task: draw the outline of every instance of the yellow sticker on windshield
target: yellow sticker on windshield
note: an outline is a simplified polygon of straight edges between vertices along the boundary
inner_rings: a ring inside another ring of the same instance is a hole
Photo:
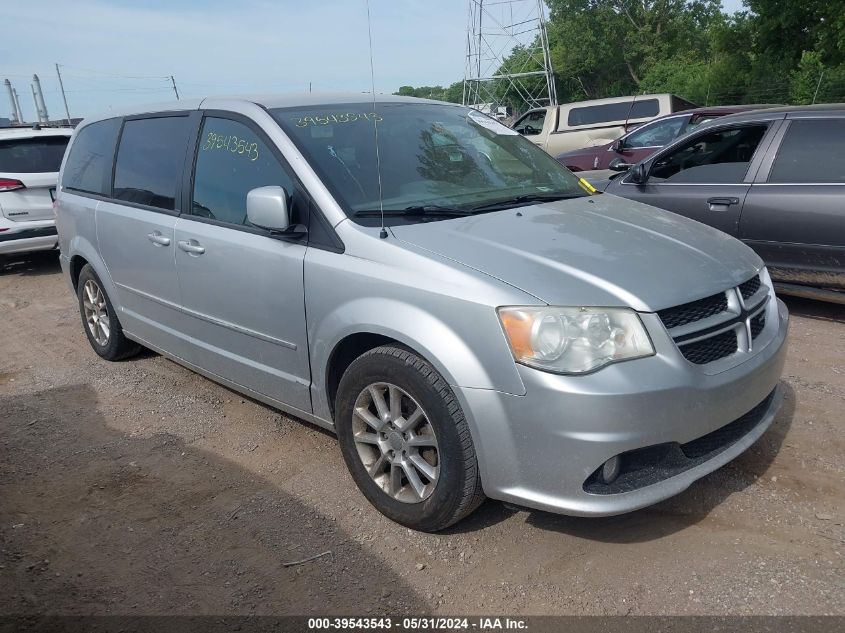
[[[594,187],[586,180],[583,178],[579,178],[578,181],[580,186],[584,189],[589,193],[596,193],[598,190]]]

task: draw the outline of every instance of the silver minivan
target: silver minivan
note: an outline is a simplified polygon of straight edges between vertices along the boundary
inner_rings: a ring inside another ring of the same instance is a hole
[[[516,132],[465,106],[398,97],[308,94],[299,96],[187,101],[85,119],[76,130],[62,167],[56,210],[62,268],[77,296],[86,335],[97,354],[108,360],[126,359],[144,346],[256,400],[336,432],[349,471],[364,496],[387,517],[426,532],[443,529],[473,511],[485,496],[532,508],[580,516],[618,515],[666,499],[743,452],[768,429],[781,403],[779,380],[785,357],[788,316],[758,255],[735,239],[697,222],[594,190]]]

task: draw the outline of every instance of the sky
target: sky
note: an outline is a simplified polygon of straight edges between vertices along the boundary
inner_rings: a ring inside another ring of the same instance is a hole
[[[173,75],[181,98],[210,95],[308,91],[370,91],[370,72],[366,5],[364,0],[104,0],[39,0],[36,11],[28,2],[8,3],[3,12],[4,35],[0,43],[0,80],[8,78],[16,88],[25,120],[34,119],[34,106],[30,85],[33,73],[38,73],[51,119],[65,116],[54,64],[59,63],[71,116],[82,116],[125,105],[175,99],[169,76]],[[465,0],[370,0],[375,84],[376,93],[392,93],[402,85],[447,85],[463,77],[468,7]],[[5,91],[0,97],[0,117],[7,116],[10,108]],[[739,10],[742,0],[722,0],[725,11]]]

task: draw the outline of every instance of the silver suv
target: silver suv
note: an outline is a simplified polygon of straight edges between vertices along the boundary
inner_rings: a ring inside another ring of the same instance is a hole
[[[392,97],[365,103],[360,95],[309,95],[252,99],[209,99],[87,119],[78,127],[61,170],[57,210],[62,266],[76,295],[88,339],[99,356],[116,361],[147,347],[241,393],[336,432],[345,461],[361,492],[386,516],[406,526],[433,532],[468,515],[486,496],[533,508],[584,516],[620,514],[672,496],[747,449],[770,425],[782,401],[778,384],[784,361],[788,316],[759,257],[738,241],[712,228],[636,202],[597,193],[529,141],[485,115],[459,105]]]

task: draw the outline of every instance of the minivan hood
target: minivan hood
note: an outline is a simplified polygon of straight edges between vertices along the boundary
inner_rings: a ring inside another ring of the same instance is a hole
[[[641,311],[655,311],[714,294],[748,280],[764,265],[752,250],[728,235],[697,222],[647,205],[608,194],[603,194],[440,221],[392,227],[397,238],[497,278],[552,305],[629,306]]]

